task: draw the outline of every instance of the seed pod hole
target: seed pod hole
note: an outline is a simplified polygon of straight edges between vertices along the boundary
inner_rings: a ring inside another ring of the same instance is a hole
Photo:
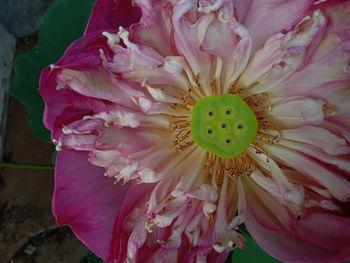
[[[207,129],[206,132],[209,136],[210,135],[213,133],[212,129]]]
[[[232,113],[230,109],[227,109],[225,112],[226,115],[231,115],[231,113]]]
[[[231,143],[231,139],[230,138],[226,138],[225,141],[226,144],[230,144]]]
[[[221,126],[222,129],[225,129],[227,126],[224,122]]]
[[[237,129],[242,130],[244,127],[244,125],[240,123],[237,125]]]
[[[210,117],[214,116],[214,112],[212,111],[210,111],[207,113],[209,117]]]

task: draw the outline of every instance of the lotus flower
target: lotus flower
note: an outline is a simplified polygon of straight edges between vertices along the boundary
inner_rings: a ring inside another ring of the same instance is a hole
[[[42,73],[40,90],[46,104],[44,119],[46,127],[52,131],[52,139],[58,151],[53,202],[53,212],[59,224],[68,224],[77,237],[99,256],[109,262],[223,262],[233,248],[245,248],[245,239],[237,227],[244,224],[257,243],[272,256],[284,262],[342,262],[350,259],[350,164],[349,160],[350,146],[350,1],[274,0],[97,0],[84,35],[69,47],[59,62],[46,68]]]

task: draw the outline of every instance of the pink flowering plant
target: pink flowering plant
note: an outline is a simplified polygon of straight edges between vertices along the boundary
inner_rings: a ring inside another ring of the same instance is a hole
[[[59,224],[69,224],[77,237],[99,256],[108,262],[224,262],[230,252],[246,248],[246,239],[240,226],[244,225],[254,240],[270,255],[283,262],[342,262],[350,260],[350,157],[350,1],[321,1],[307,0],[97,0],[84,34],[69,47],[59,61],[42,70],[40,91],[45,103],[44,122],[58,151],[53,202],[53,212]]]

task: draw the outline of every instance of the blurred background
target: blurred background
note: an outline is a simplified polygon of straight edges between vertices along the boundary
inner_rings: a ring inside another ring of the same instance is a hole
[[[0,262],[48,262],[52,263],[59,262],[93,262],[86,257],[88,251],[82,243],[77,240],[68,228],[57,226],[51,212],[51,199],[53,188],[53,168],[53,156],[54,148],[51,143],[37,140],[29,127],[27,111],[21,102],[10,94],[10,85],[14,77],[13,62],[15,57],[33,48],[37,44],[40,19],[45,11],[51,4],[52,0],[0,0],[0,164]],[[35,167],[26,167],[27,163]],[[34,165],[44,166],[38,169]]]

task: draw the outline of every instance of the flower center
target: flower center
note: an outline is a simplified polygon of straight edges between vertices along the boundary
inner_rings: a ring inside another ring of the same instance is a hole
[[[223,158],[232,158],[236,157],[245,150],[248,145],[254,140],[257,132],[258,123],[255,115],[248,105],[239,96],[232,94],[224,94],[226,95],[215,96],[211,96],[200,99],[193,108],[192,113],[192,118],[191,131],[193,140],[201,147]]]

